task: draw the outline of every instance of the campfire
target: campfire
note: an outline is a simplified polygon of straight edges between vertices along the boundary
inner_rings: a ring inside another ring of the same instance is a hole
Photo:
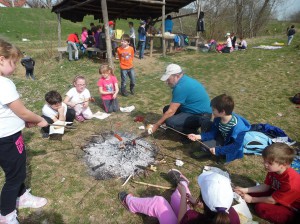
[[[116,133],[111,132],[107,133],[102,133],[98,135],[93,137],[89,143],[82,149],[86,152],[84,159],[89,169],[89,173],[97,179],[101,180],[119,177],[126,178],[131,175],[140,171],[141,167],[146,167],[155,161],[157,149],[154,145],[146,141],[143,137],[139,137],[135,135],[127,133]]]

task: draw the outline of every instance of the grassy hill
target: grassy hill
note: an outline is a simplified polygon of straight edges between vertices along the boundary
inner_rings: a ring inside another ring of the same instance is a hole
[[[159,78],[164,72],[167,64],[174,63],[181,65],[186,73],[204,84],[211,98],[223,93],[231,94],[235,101],[235,112],[245,117],[252,123],[269,123],[283,129],[292,139],[300,141],[300,109],[290,102],[289,98],[300,91],[300,47],[300,35],[296,34],[292,45],[275,51],[255,49],[251,47],[262,44],[267,45],[277,42],[286,42],[284,31],[255,39],[247,39],[250,48],[245,51],[236,51],[230,54],[205,53],[192,51],[175,52],[162,59],[160,52],[155,53],[152,59],[146,50],[145,60],[134,59],[135,71],[137,75],[136,95],[127,97],[117,96],[122,107],[134,105],[136,109],[131,113],[113,113],[108,119],[102,120],[95,119],[82,123],[76,123],[77,130],[67,130],[61,142],[42,138],[38,128],[24,129],[23,133],[28,155],[26,185],[32,188],[32,194],[46,197],[50,203],[41,210],[28,209],[20,210],[19,215],[21,223],[47,223],[51,224],[78,223],[104,224],[109,223],[158,223],[144,216],[129,214],[117,200],[117,193],[124,190],[139,196],[151,196],[157,194],[169,197],[170,191],[128,183],[122,188],[123,181],[117,178],[99,182],[90,176],[83,159],[84,153],[82,149],[93,136],[103,132],[115,131],[119,133],[130,132],[138,135],[142,132],[137,128],[143,124],[134,121],[135,116],[145,116],[145,124],[156,122],[161,116],[163,106],[170,102],[171,90]],[[91,59],[81,55],[79,61],[69,62],[65,54],[62,61],[57,62],[57,30],[56,15],[48,10],[34,9],[0,9],[0,34],[36,59],[35,73],[37,81],[26,80],[24,68],[19,65],[12,78],[26,107],[39,114],[44,103],[44,94],[51,90],[58,90],[63,96],[70,88],[76,74],[83,74],[87,79],[89,89],[96,102],[90,104],[93,112],[101,111],[97,84],[99,67],[104,61],[95,56]],[[183,160],[185,164],[179,168],[191,181],[190,186],[193,194],[198,196],[197,176],[205,165],[217,166],[229,172],[235,185],[249,186],[264,180],[265,174],[261,156],[246,156],[227,165],[217,164],[213,156],[197,160],[192,158],[189,153],[198,149],[198,143],[183,145],[178,141],[181,136],[160,130],[153,135],[146,138],[149,142],[157,143],[161,153]],[[170,185],[161,175],[174,166],[174,159],[165,155],[166,163],[158,166],[158,171],[146,176],[136,177],[136,180],[165,186]],[[71,32],[80,32],[82,26],[88,26],[93,19],[89,16],[81,23],[62,22],[62,41]],[[285,24],[273,22],[271,29],[283,29]],[[115,74],[120,82],[118,61],[115,61]],[[118,21],[119,28],[127,29],[127,21]],[[0,186],[5,182],[2,170],[0,176]],[[22,42],[21,38],[28,38],[30,42]],[[261,224],[266,222],[254,216]]]

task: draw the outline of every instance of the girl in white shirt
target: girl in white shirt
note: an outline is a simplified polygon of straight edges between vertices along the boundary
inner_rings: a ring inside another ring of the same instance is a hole
[[[64,103],[68,105],[70,107],[74,108],[76,112],[76,116],[75,118],[76,120],[81,122],[85,120],[86,119],[92,119],[93,115],[92,111],[90,109],[89,105],[89,101],[91,101],[91,95],[88,89],[86,89],[86,81],[84,76],[79,75],[74,78],[73,85],[75,86],[69,90],[66,94],[66,96],[64,100]]]
[[[26,176],[26,152],[21,130],[25,127],[31,127],[37,125],[41,127],[49,126],[46,120],[27,109],[19,98],[19,95],[13,82],[9,79],[7,77],[13,74],[17,63],[22,55],[18,48],[0,38],[0,87],[1,91],[0,96],[0,165],[5,174],[5,181],[1,192],[0,223],[18,223],[16,209],[27,208],[38,208],[43,206],[47,203],[47,199],[31,195],[26,188],[24,183]]]

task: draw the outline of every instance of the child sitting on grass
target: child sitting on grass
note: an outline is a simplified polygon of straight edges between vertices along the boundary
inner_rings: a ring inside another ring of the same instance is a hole
[[[200,140],[206,145],[210,148],[210,152],[214,155],[218,156],[225,155],[226,157],[226,162],[230,162],[243,157],[243,142],[246,132],[250,130],[251,125],[246,119],[234,113],[233,114],[234,104],[233,97],[223,94],[216,97],[211,100],[211,106],[213,110],[214,119],[210,131],[208,132],[201,133],[201,135],[189,134],[188,138],[193,141]]]
[[[66,104],[62,102],[62,98],[60,94],[56,91],[49,91],[49,92],[45,94],[45,98],[46,104],[43,106],[42,111],[42,116],[49,124],[53,124],[55,122],[59,120],[62,121],[73,122],[75,117],[75,110],[71,108],[68,108]],[[47,127],[43,127],[42,129],[43,133],[43,137],[46,138],[49,136],[49,132],[50,128],[49,126]]]
[[[118,81],[114,75],[112,69],[106,64],[105,64],[100,67],[99,72],[101,76],[97,84],[99,88],[99,93],[101,96],[102,101],[105,112],[109,113],[119,111],[119,107],[117,97],[118,91],[119,93]]]
[[[244,50],[247,49],[247,44],[246,39],[245,41],[243,37],[240,37],[240,42],[238,46],[239,51],[240,50]]]
[[[181,172],[175,169],[171,169],[167,175],[177,186],[176,190],[172,193],[170,204],[166,199],[161,196],[157,196],[144,198],[139,198],[125,192],[119,192],[119,199],[125,208],[134,213],[142,213],[157,218],[160,224],[179,224],[208,223],[229,224],[227,223],[236,224],[240,224],[239,216],[232,206],[233,198],[233,193],[229,179],[219,174],[212,171],[208,171],[201,174],[198,178],[198,184],[202,195],[196,200],[191,194],[189,187],[189,180],[181,174]],[[190,208],[190,206],[203,208],[204,212],[200,213]]]
[[[75,110],[76,114],[75,119],[80,122],[82,122],[86,120],[92,119],[93,115],[92,111],[90,109],[89,104],[89,100],[91,97],[89,90],[86,87],[86,81],[84,76],[79,75],[74,78],[73,85],[74,87],[69,90],[66,94],[66,96],[64,100],[64,103]]]
[[[296,154],[294,150],[289,146],[283,143],[274,143],[264,149],[262,153],[264,166],[268,173],[263,184],[256,186],[244,188],[238,186],[234,189],[236,193],[242,196],[247,203],[255,203],[255,210],[258,216],[272,223],[300,223],[300,174],[291,168],[290,165],[293,161]]]

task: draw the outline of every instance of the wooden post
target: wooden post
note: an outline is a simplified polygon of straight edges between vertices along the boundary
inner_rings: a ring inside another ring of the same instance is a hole
[[[153,36],[149,36],[150,40],[150,57],[152,57],[153,49],[153,41],[154,37]]]
[[[60,13],[57,13],[58,27],[58,47],[61,47],[61,20]],[[62,52],[59,52],[59,60],[62,60]]]
[[[166,46],[164,34],[165,34],[165,0],[163,0],[162,13],[162,43],[163,53],[163,57],[167,56],[166,55]]]
[[[101,4],[103,19],[105,30],[105,35],[107,50],[107,54],[109,66],[112,68],[114,68],[114,66],[112,58],[112,49],[111,40],[109,34],[108,16],[107,8],[107,4],[106,0],[101,0]]]

